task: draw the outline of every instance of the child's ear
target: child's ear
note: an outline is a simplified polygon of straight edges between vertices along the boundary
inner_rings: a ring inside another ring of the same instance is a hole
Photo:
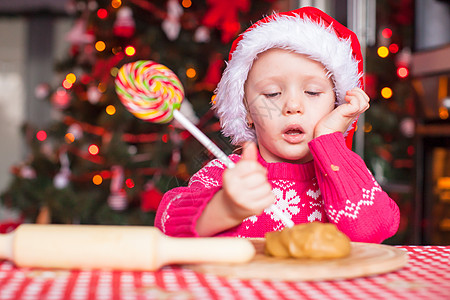
[[[246,119],[247,126],[250,128],[253,128],[254,127],[254,123],[252,118],[251,117],[249,112],[247,112]]]
[[[254,123],[252,118],[250,112],[246,98],[244,98],[243,101],[244,105],[246,109],[246,121],[250,128],[251,127],[253,127],[249,125],[252,124],[253,126],[253,122]]]

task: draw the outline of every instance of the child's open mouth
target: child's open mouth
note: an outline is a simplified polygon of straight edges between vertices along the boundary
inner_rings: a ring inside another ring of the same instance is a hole
[[[300,130],[298,129],[290,129],[292,130],[288,130],[285,134],[290,135],[296,135],[304,133]]]
[[[298,143],[302,141],[304,137],[304,132],[302,128],[298,125],[290,125],[285,129],[283,134],[282,135],[285,140],[289,143]]]

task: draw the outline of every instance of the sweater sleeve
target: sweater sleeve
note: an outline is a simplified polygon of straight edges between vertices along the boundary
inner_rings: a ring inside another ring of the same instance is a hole
[[[317,179],[323,198],[325,210],[329,221],[333,223],[353,241],[380,243],[396,233],[400,222],[400,215],[398,206],[381,188],[372,175],[363,161],[358,155],[347,148],[342,133],[338,132],[321,136],[311,141],[309,146],[314,159]]]
[[[166,235],[178,237],[197,237],[199,236],[195,228],[197,220],[206,206],[212,198],[222,187],[222,175],[225,169],[225,165],[218,160],[213,160],[191,177],[187,187],[177,187],[165,193],[158,207],[155,219],[155,227],[159,228]],[[239,156],[231,154],[230,158],[235,162]]]

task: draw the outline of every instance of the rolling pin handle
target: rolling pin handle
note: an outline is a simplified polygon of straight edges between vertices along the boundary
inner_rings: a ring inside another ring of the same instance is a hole
[[[0,259],[4,259],[12,261],[13,259],[13,248],[14,232],[9,232],[11,233],[4,234],[0,234]]]

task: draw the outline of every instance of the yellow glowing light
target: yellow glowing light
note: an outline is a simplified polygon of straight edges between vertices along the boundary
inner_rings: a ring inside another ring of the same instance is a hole
[[[439,110],[439,117],[443,120],[448,119],[449,117],[449,113],[448,109],[444,107],[440,107]]]
[[[66,75],[66,80],[72,83],[75,83],[76,79],[76,78],[75,74],[71,73],[70,73]]]
[[[212,104],[216,104],[215,97],[216,99],[216,95],[213,95],[211,98],[211,100]]]
[[[116,109],[115,106],[111,105],[108,105],[105,110],[107,111],[105,112],[109,115],[114,115],[116,113]]]
[[[383,98],[388,99],[392,97],[393,93],[392,89],[388,87],[384,87],[381,91],[381,94]]]
[[[365,123],[364,126],[364,132],[368,133],[372,131],[373,128],[371,124],[369,123]]]
[[[181,3],[184,8],[188,8],[192,5],[192,1],[190,0],[183,0],[182,3]]]
[[[75,137],[72,133],[68,133],[65,135],[65,139],[66,143],[70,144],[71,143],[75,141]]]
[[[132,56],[136,53],[136,49],[132,46],[127,46],[125,49],[125,54],[128,56]]]
[[[73,83],[68,81],[68,80],[65,79],[62,84],[62,85],[65,89],[69,89],[72,88],[73,84]]]
[[[450,177],[439,177],[437,181],[437,187],[439,190],[450,189]]]
[[[378,48],[377,53],[381,58],[384,58],[388,56],[389,54],[389,49],[386,47],[384,46],[382,46]]]
[[[193,68],[188,68],[186,71],[186,75],[188,78],[192,78],[191,79],[196,77],[196,70]]]
[[[118,8],[122,5],[122,1],[120,0],[112,0],[111,2],[111,6],[114,8]]]
[[[106,46],[105,42],[101,41],[97,41],[95,44],[95,49],[100,52],[104,51],[106,48]]]
[[[96,174],[98,175],[94,175],[92,179],[93,183],[96,185],[100,185],[102,183],[103,179],[100,175]]]

